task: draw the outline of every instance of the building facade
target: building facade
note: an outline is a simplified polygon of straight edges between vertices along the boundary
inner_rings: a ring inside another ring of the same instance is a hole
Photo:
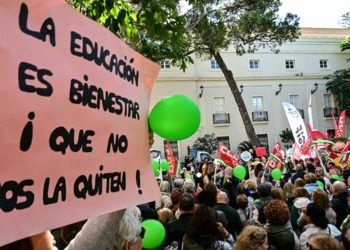
[[[232,48],[220,53],[235,77],[256,132],[261,143],[271,148],[276,140],[280,140],[279,135],[281,131],[289,127],[281,102],[290,102],[300,110],[305,122],[309,121],[307,110],[309,99],[311,94],[314,127],[325,133],[334,133],[332,117],[332,111],[336,114],[340,113],[335,104],[332,94],[326,91],[324,76],[330,74],[339,69],[349,68],[350,64],[346,59],[350,58],[350,52],[341,52],[339,46],[340,41],[350,34],[350,29],[344,29],[303,28],[299,39],[292,43],[287,43],[280,47],[280,52],[276,54],[267,49],[263,49],[251,54],[238,56]],[[195,59],[194,65],[189,65],[185,73],[178,68],[172,67],[168,61],[164,61],[160,64],[162,68],[153,89],[151,99],[151,109],[161,98],[175,94],[183,94],[194,100],[199,106],[201,113],[201,124],[197,132],[191,137],[183,141],[171,142],[174,153],[179,159],[183,159],[188,153],[188,147],[192,147],[196,139],[206,134],[215,133],[219,141],[223,142],[234,151],[240,142],[248,139],[239,111],[229,87],[220,69],[214,60],[207,60]],[[156,135],[153,147],[164,152],[165,140]],[[350,133],[349,119],[347,119],[346,134]]]

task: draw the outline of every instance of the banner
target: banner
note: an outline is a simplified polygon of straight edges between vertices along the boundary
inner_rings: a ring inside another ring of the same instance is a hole
[[[12,241],[75,222],[135,205],[158,199],[160,194],[151,166],[149,151],[148,129],[149,100],[153,85],[159,71],[159,66],[134,51],[109,31],[97,23],[77,12],[63,0],[24,0],[22,1],[2,1],[0,11],[0,59],[1,127],[0,156],[1,160],[0,183],[0,246]]]
[[[298,148],[303,148],[303,146],[308,138],[307,132],[306,129],[305,124],[300,114],[296,108],[291,104],[286,102],[283,102],[282,104],[284,108],[290,127],[292,131],[295,142],[300,147]]]
[[[338,125],[335,119],[334,114],[332,111],[332,118],[334,126],[335,133],[335,137],[342,137],[340,135],[341,133],[338,127]]]
[[[222,159],[227,165],[234,167],[238,165],[238,161],[235,157],[231,151],[229,151],[227,147],[225,147],[223,143],[219,143],[218,148],[218,157]]]
[[[266,148],[264,147],[257,147],[256,149],[255,147],[256,156],[260,157],[261,156],[265,156],[267,155]]]
[[[176,159],[173,155],[173,153],[170,145],[170,141],[166,141],[166,157],[169,164],[170,169],[169,170],[169,171],[172,177],[173,176],[176,174]]]

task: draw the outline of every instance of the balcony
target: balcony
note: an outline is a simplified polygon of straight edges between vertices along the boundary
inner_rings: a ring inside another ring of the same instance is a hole
[[[213,124],[229,124],[230,122],[230,118],[229,113],[216,113],[218,114],[213,114]]]
[[[338,118],[339,113],[338,115],[338,109],[336,108],[328,107],[330,108],[325,108],[323,109],[324,113],[324,117],[327,118],[331,118],[332,116],[332,112],[336,118],[337,116]]]
[[[297,109],[303,119],[304,119],[304,110],[302,109]]]
[[[268,112],[266,111],[254,111],[256,112],[252,112],[252,118],[253,122],[263,122],[268,121]]]

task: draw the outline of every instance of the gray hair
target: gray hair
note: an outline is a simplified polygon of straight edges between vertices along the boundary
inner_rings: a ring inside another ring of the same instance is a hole
[[[192,193],[190,192],[194,192],[196,187],[194,182],[190,179],[186,179],[188,180],[185,180],[183,187],[184,191]]]
[[[109,248],[109,250],[123,250],[126,242],[131,242],[135,240],[140,235],[141,231],[141,213],[139,209],[140,208],[134,207],[127,208],[123,216],[118,229],[114,237],[114,240],[112,244]]]
[[[168,181],[162,181],[160,184],[160,190],[161,192],[165,192],[169,193],[170,191],[170,185]]]

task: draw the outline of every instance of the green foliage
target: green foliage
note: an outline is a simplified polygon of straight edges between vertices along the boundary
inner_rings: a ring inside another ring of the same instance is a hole
[[[324,77],[327,81],[326,86],[327,91],[330,91],[335,97],[337,103],[341,111],[342,110],[346,110],[348,115],[349,113],[350,115],[350,69],[341,69],[343,70],[338,70],[331,74]]]
[[[268,47],[277,52],[277,47],[286,41],[293,41],[298,37],[299,33],[298,25],[300,19],[295,15],[288,13],[283,19],[278,16],[278,11],[281,4],[279,0],[237,0],[233,1],[221,0],[201,0],[192,4],[191,9],[186,15],[189,29],[189,38],[194,50],[200,55],[205,56],[210,58],[217,52],[223,49],[227,49],[230,44],[234,46],[237,54],[252,53],[262,47]]]
[[[202,137],[198,137],[195,142],[194,144],[197,146],[197,150],[209,152],[207,153],[212,154],[217,148],[217,141],[216,137],[214,133],[210,134],[206,134]],[[193,147],[194,149],[194,146]]]
[[[350,28],[350,11],[342,15],[341,20],[341,25],[345,28]]]
[[[114,33],[136,50],[151,60],[158,62],[164,59],[171,59],[173,64],[178,63],[180,67],[184,69],[187,64],[192,62],[191,57],[183,51],[187,48],[187,40],[185,35],[186,25],[184,16],[180,14],[179,0],[86,0],[65,0],[85,15],[96,21]]]
[[[278,136],[280,137],[282,142],[284,143],[286,148],[288,148],[292,147],[293,143],[295,142],[292,131],[288,128],[284,129],[286,130],[282,130],[280,135]]]
[[[253,146],[252,143],[251,143],[248,141],[243,141],[239,143],[237,147],[238,151],[242,152],[247,151],[251,153],[251,154],[255,154],[255,151]]]
[[[350,48],[350,36],[349,36],[345,38],[340,44],[341,51],[349,50]]]

